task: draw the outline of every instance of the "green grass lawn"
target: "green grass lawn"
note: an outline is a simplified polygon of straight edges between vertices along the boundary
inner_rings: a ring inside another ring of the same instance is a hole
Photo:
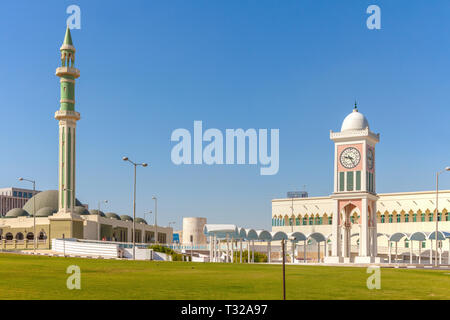
[[[181,262],[154,262],[84,259],[0,254],[0,299],[280,299],[282,295],[282,270],[280,265],[197,263]],[[419,270],[411,269],[381,269],[381,290],[370,290],[365,286],[368,275],[365,268],[308,266],[286,266],[287,299],[450,299],[450,271]],[[78,265],[81,269],[81,290],[68,290],[65,282],[69,276],[66,272],[68,265]]]

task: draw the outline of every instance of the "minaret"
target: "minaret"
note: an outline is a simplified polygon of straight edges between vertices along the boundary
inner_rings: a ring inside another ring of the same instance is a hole
[[[79,70],[74,67],[75,59],[75,48],[73,45],[69,27],[67,26],[64,41],[60,49],[61,55],[61,66],[56,69],[56,76],[60,77],[60,86],[61,90],[60,109],[55,113],[55,117],[59,122],[59,194],[59,207],[58,214],[73,214],[73,209],[75,205],[75,168],[76,123],[80,118],[80,114],[75,111],[75,81],[80,75]]]

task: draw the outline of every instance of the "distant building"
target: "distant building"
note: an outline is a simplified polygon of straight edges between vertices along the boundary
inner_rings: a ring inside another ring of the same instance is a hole
[[[33,190],[26,189],[20,188],[11,187],[7,188],[0,188],[0,217],[5,216],[7,212],[13,209],[18,208],[22,208],[25,204],[32,196],[40,191],[36,191],[33,195]]]

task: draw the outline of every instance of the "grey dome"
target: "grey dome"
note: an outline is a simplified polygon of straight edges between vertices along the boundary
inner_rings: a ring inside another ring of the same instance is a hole
[[[98,215],[102,217],[105,217],[105,214],[101,211],[94,209],[93,210],[89,210],[89,214],[92,215]]]
[[[40,209],[36,212],[36,217],[47,217],[52,215],[57,212],[57,210],[53,208],[49,207],[45,207]]]
[[[29,216],[29,213],[23,209],[19,208],[15,208],[8,211],[5,216],[7,218],[13,218],[23,216]]]
[[[121,215],[120,218],[122,221],[131,221],[131,222],[133,221],[132,217],[131,217],[127,215]]]
[[[147,224],[146,220],[142,218],[139,217],[135,219],[136,224],[137,223],[140,223]]]
[[[43,208],[49,207],[57,211],[59,207],[58,200],[58,190],[48,190],[38,193],[31,198],[30,198],[22,208],[26,211],[31,215],[35,214],[34,213],[34,200],[35,204],[36,212]],[[82,205],[76,198],[76,206],[80,206]]]
[[[105,213],[105,216],[108,218],[119,220],[121,220],[120,216],[115,213],[111,212],[107,212],[109,213]]]
[[[90,214],[88,210],[85,207],[81,206],[75,206],[74,208],[74,212],[80,215],[88,215]]]

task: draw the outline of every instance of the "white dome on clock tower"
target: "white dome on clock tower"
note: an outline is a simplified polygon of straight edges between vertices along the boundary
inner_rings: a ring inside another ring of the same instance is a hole
[[[353,112],[348,115],[344,120],[342,124],[341,131],[342,132],[347,131],[358,130],[362,130],[370,127],[367,118],[361,113],[360,113],[355,105]]]

